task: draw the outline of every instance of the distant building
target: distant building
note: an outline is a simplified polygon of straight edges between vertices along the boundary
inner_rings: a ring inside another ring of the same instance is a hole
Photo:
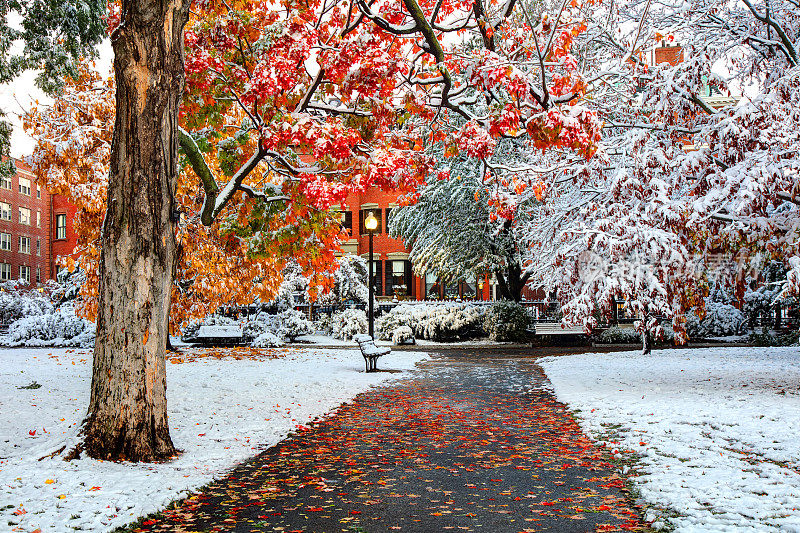
[[[379,300],[457,300],[498,300],[498,292],[494,278],[489,274],[482,277],[464,279],[457,281],[443,280],[431,274],[420,276],[416,275],[409,257],[409,251],[401,240],[388,236],[388,221],[392,210],[398,207],[396,193],[385,192],[373,187],[361,194],[350,194],[342,205],[333,208],[341,213],[342,226],[349,231],[351,238],[342,245],[343,252],[360,256],[369,261],[369,234],[363,224],[370,211],[379,221],[373,238],[374,258],[372,269],[375,279],[375,294]],[[540,291],[535,292],[525,288],[523,294],[526,299],[541,299],[544,294]]]
[[[660,44],[650,50],[647,57],[647,61],[649,65],[656,65],[666,63],[674,66],[683,61],[683,52],[681,46],[674,44],[668,44],[662,40]],[[724,95],[714,87],[707,84],[700,96],[709,106],[716,109],[735,104],[739,101],[739,97]]]
[[[72,227],[75,211],[62,196],[49,194],[45,189],[37,185],[31,169],[24,161],[13,159],[17,173],[7,178],[0,178],[0,281],[15,280],[19,279],[33,287],[55,278],[57,270],[55,263],[58,256],[71,254],[75,246],[75,236]]]

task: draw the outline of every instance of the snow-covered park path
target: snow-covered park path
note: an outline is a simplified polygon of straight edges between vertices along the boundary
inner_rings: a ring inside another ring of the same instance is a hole
[[[37,460],[73,439],[78,425],[86,411],[91,378],[91,352],[84,350],[54,349],[0,349],[0,531],[108,531],[157,510],[223,474],[237,464],[285,438],[295,427],[327,414],[369,387],[404,375],[388,372],[365,374],[363,360],[358,350],[239,349],[221,350],[228,355],[218,359],[219,351],[190,351],[167,366],[168,399],[171,433],[175,445],[184,452],[177,460],[166,464],[121,464],[85,459],[69,462],[58,459]],[[380,369],[409,370],[426,355],[416,352],[395,352],[381,359]]]
[[[800,348],[753,348],[673,349],[657,351],[645,357],[635,351],[609,354],[584,354],[540,360],[559,399],[575,411],[585,432],[595,439],[607,442],[621,454],[632,451],[639,456],[634,481],[644,501],[667,513],[649,512],[656,527],[671,522],[677,532],[779,531],[800,532]]]

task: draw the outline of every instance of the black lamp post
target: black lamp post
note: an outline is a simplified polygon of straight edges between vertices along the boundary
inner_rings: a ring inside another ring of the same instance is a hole
[[[374,286],[373,263],[373,238],[375,229],[377,229],[378,221],[370,211],[364,222],[365,226],[369,233],[369,243],[368,290],[368,316],[369,334],[374,340],[374,306],[373,302],[374,298]]]

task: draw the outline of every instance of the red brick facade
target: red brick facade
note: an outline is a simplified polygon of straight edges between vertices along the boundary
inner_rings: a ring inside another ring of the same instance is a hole
[[[683,60],[682,48],[679,46],[668,46],[665,44],[662,45],[653,49],[653,53],[652,64],[656,65],[663,63],[668,63],[673,66],[674,66]]]
[[[0,182],[0,279],[4,281],[8,279],[25,279],[33,286],[52,278],[50,235],[51,194],[37,185],[30,168],[22,161],[14,160],[17,171],[14,175]]]
[[[51,271],[55,274],[60,270],[56,263],[59,257],[67,257],[74,253],[75,248],[77,244],[77,238],[74,228],[74,222],[77,210],[75,206],[68,202],[64,196],[58,195],[52,195],[51,237],[52,249],[51,256]]]
[[[29,166],[22,160],[14,159],[17,172],[7,180],[0,181],[0,280],[27,278],[31,286],[36,286],[56,277],[58,270],[56,263],[59,256],[67,256],[73,253],[76,245],[74,226],[76,208],[60,195],[52,195],[37,184]]]
[[[427,282],[423,277],[415,275],[408,259],[408,250],[400,239],[391,238],[388,234],[387,224],[390,211],[397,207],[397,195],[372,188],[362,194],[351,194],[339,209],[343,212],[343,222],[350,232],[351,238],[342,247],[344,252],[358,255],[367,260],[369,255],[369,234],[363,227],[363,220],[370,211],[380,221],[373,238],[374,256],[373,272],[376,276],[376,287],[378,299],[443,299],[487,300],[492,299],[492,289],[487,279],[447,284],[429,278]]]

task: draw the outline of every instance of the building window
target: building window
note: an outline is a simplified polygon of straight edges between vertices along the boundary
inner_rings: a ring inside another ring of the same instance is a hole
[[[0,281],[7,281],[11,279],[11,264],[7,263],[0,263]]]
[[[440,291],[441,293],[440,284],[438,278],[434,273],[429,272],[425,274],[425,298],[430,299],[437,299],[441,298]]]
[[[19,246],[18,250],[20,254],[21,253],[30,254],[30,237],[26,237],[20,236],[19,239]]]
[[[19,183],[19,192],[25,195],[30,196],[31,192],[31,183],[30,179],[26,178],[20,177],[18,181]]]
[[[12,216],[11,214],[12,208],[11,204],[0,202],[0,219],[5,220],[12,221]]]
[[[352,236],[352,211],[340,211],[336,214],[338,215],[340,224],[344,230],[345,230]]]
[[[477,295],[477,279],[474,274],[468,274],[464,279],[461,284],[461,299],[475,299]]]
[[[30,225],[31,223],[31,212],[29,208],[19,207],[19,224]]]
[[[407,296],[409,292],[407,270],[407,261],[401,260],[394,260],[392,261],[387,261],[386,292],[387,295]]]
[[[26,283],[30,283],[30,267],[28,266],[21,265],[19,269],[19,278],[20,280],[25,282]]]
[[[0,233],[0,250],[11,251],[11,233]]]
[[[36,281],[37,283],[41,283],[41,268],[37,266],[36,271]]]
[[[377,227],[374,233],[379,235],[382,231],[383,223],[380,209],[375,208],[373,209],[363,209],[359,211],[359,228],[360,234],[364,235],[369,234],[365,227],[365,221],[368,216],[370,212],[374,215],[377,220]]]
[[[8,190],[12,190],[12,177],[10,176],[0,176],[0,188]]]
[[[36,225],[37,227],[41,227],[41,212],[39,211],[37,211],[36,216]]]
[[[41,188],[39,187],[37,187],[37,199],[41,199]]]
[[[392,210],[392,208],[387,208],[385,211],[386,231],[387,235],[389,232],[389,228],[390,214]]]
[[[66,225],[67,221],[66,214],[56,214],[56,239],[66,239]]]
[[[454,300],[459,298],[459,286],[458,282],[452,282],[452,281],[444,284],[444,298]]]
[[[36,243],[36,250],[37,256],[41,256],[41,244],[40,239],[37,238]]]
[[[376,297],[382,295],[382,263],[379,259],[371,262],[373,277],[374,285],[374,293]]]

